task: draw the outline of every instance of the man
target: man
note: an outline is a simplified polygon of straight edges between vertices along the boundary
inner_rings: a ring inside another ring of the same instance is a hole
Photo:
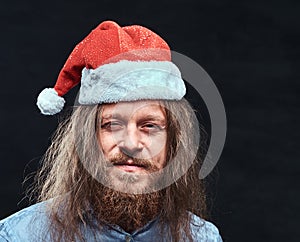
[[[193,110],[184,98],[185,86],[178,69],[171,61],[171,54],[167,43],[155,33],[141,26],[133,26],[121,27],[113,21],[104,21],[81,42],[74,49],[60,73],[54,88],[44,89],[39,95],[37,104],[43,114],[52,115],[61,111],[65,102],[62,97],[73,87],[81,82],[79,97],[79,105],[74,107],[72,115],[60,125],[44,158],[43,166],[37,177],[37,186],[35,192],[39,193],[38,203],[0,221],[0,241],[174,241],[222,241],[217,228],[206,220],[205,188],[202,180],[198,178],[201,161],[197,153],[199,142],[197,123]]]

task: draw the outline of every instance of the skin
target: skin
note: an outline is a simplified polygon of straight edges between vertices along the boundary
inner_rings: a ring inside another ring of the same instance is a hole
[[[149,178],[144,175],[143,180],[139,179],[141,175],[149,174],[154,171],[159,171],[164,167],[166,158],[166,143],[167,139],[166,122],[166,115],[164,110],[158,101],[150,101],[121,102],[116,104],[107,104],[103,105],[101,117],[101,127],[98,134],[99,143],[106,159],[110,161],[115,157],[121,154],[126,154],[127,158],[120,163],[116,161],[111,168],[110,175],[114,185],[118,187],[119,190],[123,183],[124,176],[131,177],[132,185],[136,184],[140,189],[150,184]],[[137,162],[141,159],[147,163],[151,163],[152,169]]]

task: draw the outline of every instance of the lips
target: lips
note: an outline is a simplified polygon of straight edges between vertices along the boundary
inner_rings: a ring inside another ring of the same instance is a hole
[[[118,168],[128,172],[133,172],[143,170],[146,168],[145,166],[134,162],[132,159],[129,159],[129,160],[121,162],[117,162],[112,165],[116,166]]]
[[[146,173],[150,172],[154,172],[159,170],[158,167],[153,164],[154,163],[147,159],[145,159],[133,158],[122,153],[116,155],[109,159],[109,162],[110,166],[115,166],[115,167],[127,172],[146,172]]]

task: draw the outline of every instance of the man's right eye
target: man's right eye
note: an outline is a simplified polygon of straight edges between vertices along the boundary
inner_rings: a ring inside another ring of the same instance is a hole
[[[110,122],[106,122],[102,124],[101,125],[101,129],[105,129],[111,131],[115,131],[119,130],[123,128],[123,126],[121,122],[113,121],[108,121]]]

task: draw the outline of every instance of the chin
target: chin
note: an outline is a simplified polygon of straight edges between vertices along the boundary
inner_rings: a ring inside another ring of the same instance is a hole
[[[136,194],[141,194],[150,192],[153,182],[151,182],[151,175],[148,174],[143,172],[144,173],[138,172],[128,172],[115,167],[114,167],[109,171],[108,175],[109,179],[109,186],[110,188],[123,193]]]

